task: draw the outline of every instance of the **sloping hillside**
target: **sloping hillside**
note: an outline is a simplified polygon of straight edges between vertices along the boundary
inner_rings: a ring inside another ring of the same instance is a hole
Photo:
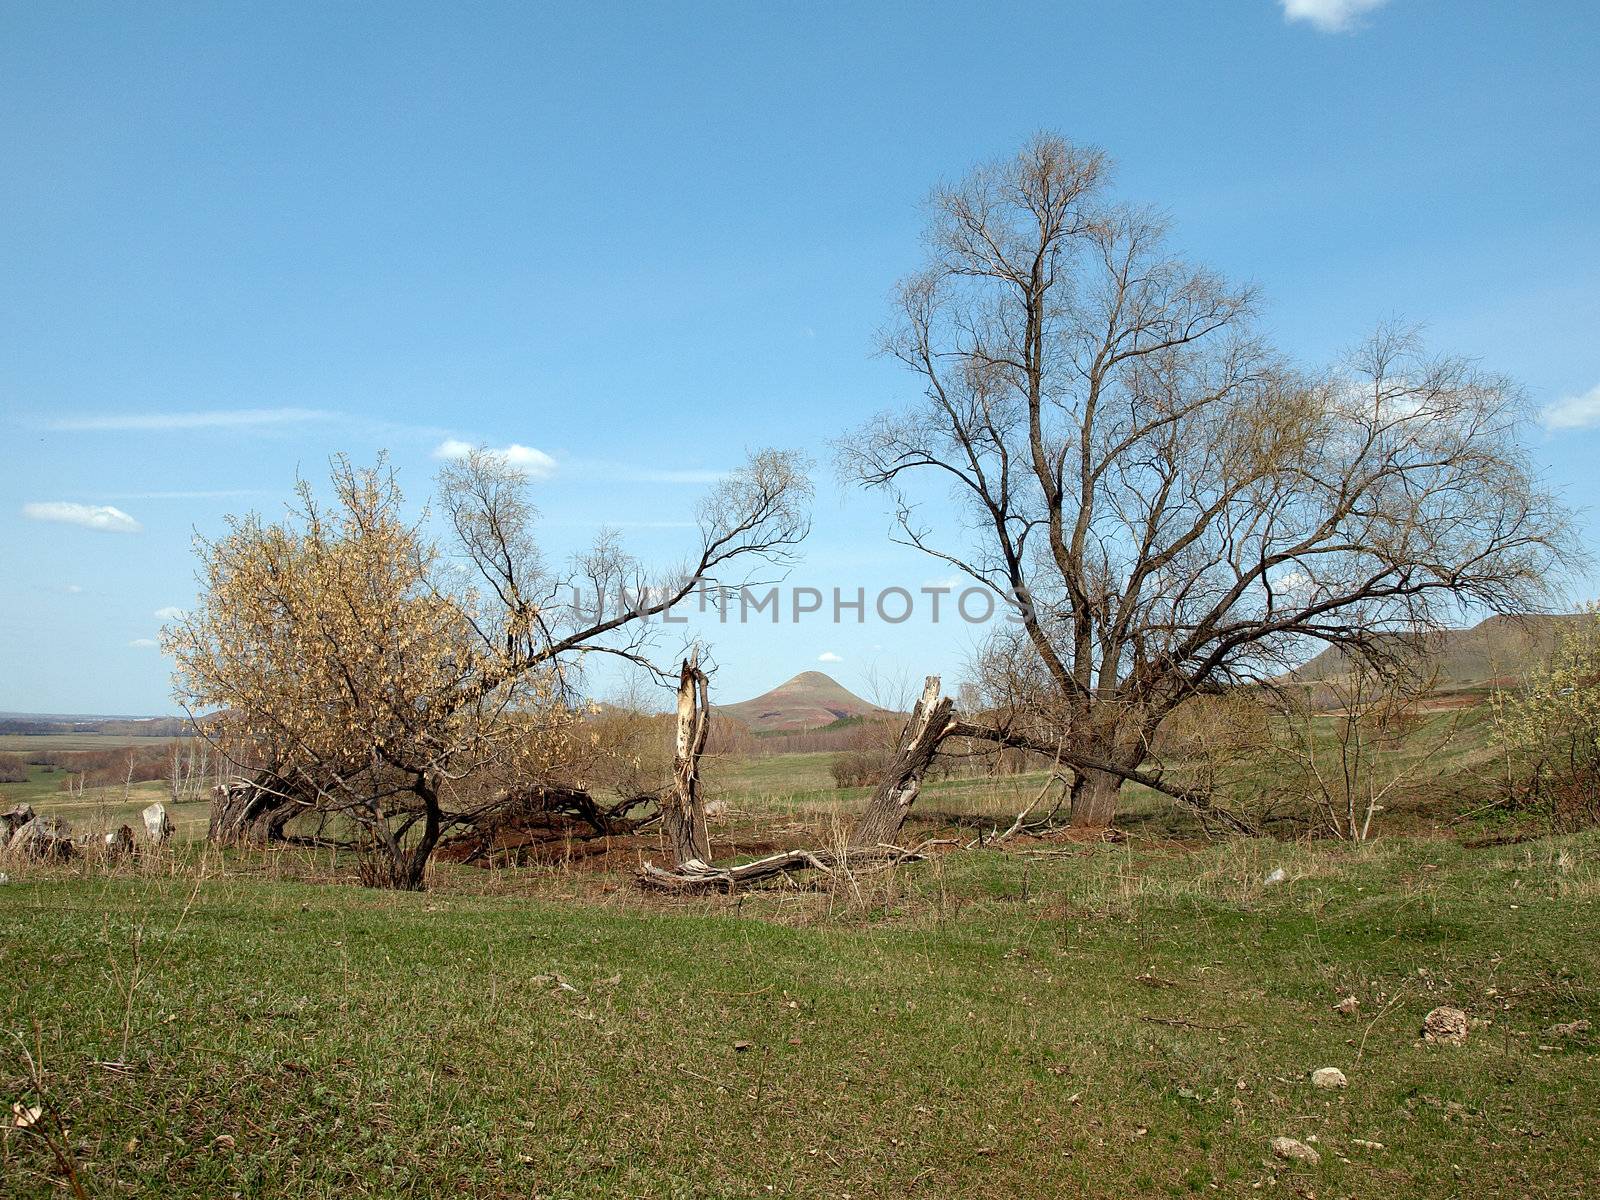
[[[1446,631],[1426,638],[1422,647],[1429,661],[1438,667],[1440,688],[1483,687],[1495,682],[1513,681],[1553,651],[1562,632],[1586,617],[1577,614],[1544,616],[1526,615],[1491,617],[1470,628]],[[1312,681],[1332,679],[1346,672],[1346,655],[1332,647],[1318,655],[1294,673],[1297,679]]]
[[[753,699],[717,707],[718,713],[736,719],[756,733],[789,732],[820,728],[842,719],[890,715],[882,709],[855,695],[828,675],[817,671],[806,671]]]

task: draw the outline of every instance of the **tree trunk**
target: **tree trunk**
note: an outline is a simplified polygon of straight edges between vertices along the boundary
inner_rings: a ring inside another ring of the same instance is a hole
[[[850,837],[849,846],[854,849],[893,844],[919,793],[922,778],[949,729],[953,702],[949,697],[940,699],[940,677],[928,676],[922,695],[901,734],[889,767]]]
[[[285,840],[285,828],[290,820],[310,807],[309,803],[291,793],[282,780],[270,775],[262,775],[253,780],[238,780],[216,787],[211,801],[208,840],[215,843],[241,845],[264,845]]]
[[[697,648],[682,664],[677,702],[677,730],[672,784],[663,793],[661,808],[663,835],[676,867],[709,865],[710,853],[698,766],[709,731],[710,717],[707,676],[699,669]]]
[[[400,890],[421,891],[426,889],[426,870],[432,853],[438,842],[441,830],[442,816],[436,789],[426,784],[419,786],[417,790],[425,805],[425,814],[423,832],[405,859],[395,886]]]
[[[1080,772],[1074,785],[1071,818],[1071,826],[1080,829],[1103,829],[1113,824],[1117,811],[1118,800],[1123,782],[1121,777],[1107,771],[1085,770]]]

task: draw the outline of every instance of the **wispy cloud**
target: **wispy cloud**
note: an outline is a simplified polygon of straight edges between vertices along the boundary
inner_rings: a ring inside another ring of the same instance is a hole
[[[1328,33],[1350,32],[1359,27],[1362,16],[1383,6],[1389,0],[1279,0],[1287,21],[1304,21],[1320,31]]]
[[[65,584],[62,590],[69,594],[81,594],[84,590],[81,585],[73,584]]]
[[[89,505],[70,502],[59,501],[55,502],[31,502],[23,505],[23,514],[27,519],[70,524],[105,532],[138,533],[142,531],[142,525],[128,513],[109,505]]]
[[[137,638],[130,641],[128,645],[135,648],[153,648],[159,645],[158,640],[150,638]]]
[[[831,651],[826,651],[819,655],[817,661],[821,663],[836,664],[845,661],[841,656]]]
[[[524,470],[532,479],[548,479],[557,470],[558,464],[553,457],[535,448],[515,443],[499,448],[484,446],[479,447],[458,438],[447,438],[434,448],[433,455],[436,459],[451,460],[464,458],[475,449],[480,449]]]
[[[1550,430],[1600,428],[1600,384],[1585,393],[1566,397],[1545,407],[1541,414],[1542,423]]]
[[[186,610],[176,606],[165,606],[156,610],[153,615],[159,620],[164,622],[182,620],[186,615]]]
[[[145,431],[243,428],[329,422],[339,419],[339,414],[326,410],[291,407],[179,412],[105,414],[58,418],[45,422],[46,428],[58,431]]]

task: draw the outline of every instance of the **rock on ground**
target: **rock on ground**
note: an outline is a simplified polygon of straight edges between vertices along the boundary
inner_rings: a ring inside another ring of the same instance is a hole
[[[1311,1075],[1311,1081],[1314,1087],[1321,1089],[1340,1089],[1346,1087],[1348,1082],[1344,1073],[1336,1067],[1325,1067],[1313,1071]]]
[[[1546,1036],[1555,1037],[1567,1037],[1580,1036],[1588,1033],[1591,1028],[1591,1024],[1586,1018],[1569,1022],[1553,1025],[1544,1031]]]
[[[142,811],[141,816],[150,841],[157,845],[164,844],[170,837],[174,830],[174,826],[163,804],[156,802],[148,806]]]
[[[136,851],[133,831],[128,825],[124,824],[113,831],[102,835],[101,842],[103,851],[107,857],[118,858],[131,855]]]
[[[19,803],[0,815],[0,847],[6,847],[16,831],[35,819],[36,814],[30,805]]]
[[[1319,1152],[1303,1142],[1286,1136],[1279,1136],[1272,1139],[1271,1145],[1272,1153],[1280,1159],[1292,1162],[1299,1162],[1314,1165],[1320,1162]]]
[[[76,848],[72,842],[70,825],[64,818],[35,816],[12,834],[6,846],[7,853],[13,856],[40,859],[67,859],[75,856]]]
[[[1467,1039],[1469,1026],[1468,1015],[1462,1010],[1452,1006],[1439,1006],[1430,1011],[1423,1020],[1422,1033],[1425,1041],[1447,1044],[1462,1044]]]

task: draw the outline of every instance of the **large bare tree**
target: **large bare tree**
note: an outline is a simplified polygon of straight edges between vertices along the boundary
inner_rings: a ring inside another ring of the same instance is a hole
[[[1522,406],[1515,386],[1460,359],[1428,358],[1410,333],[1383,329],[1335,370],[1308,374],[1271,352],[1251,326],[1254,295],[1178,258],[1167,247],[1161,218],[1108,197],[1109,165],[1103,153],[1047,134],[931,195],[925,267],[902,282],[884,348],[919,377],[921,401],[877,418],[840,444],[845,474],[894,498],[900,537],[1003,596],[1011,619],[989,645],[982,671],[994,738],[1056,757],[1075,770],[1073,822],[1092,827],[1112,821],[1122,783],[1134,779],[1186,799],[1193,797],[1151,761],[1154,731],[1188,696],[1278,673],[1325,643],[1375,655],[1386,632],[1432,629],[1472,607],[1503,611],[1537,607],[1551,563],[1569,544],[1566,519],[1538,484],[1517,438]],[[955,500],[953,517],[925,508],[921,485],[942,483]]]

